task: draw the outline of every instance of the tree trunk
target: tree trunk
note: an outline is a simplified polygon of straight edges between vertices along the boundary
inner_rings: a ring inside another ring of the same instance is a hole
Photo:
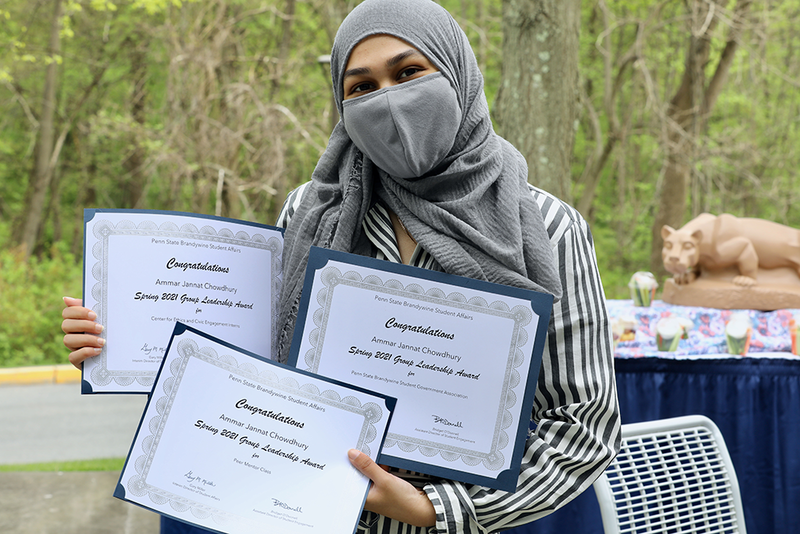
[[[603,134],[600,119],[592,104],[590,95],[581,87],[582,95],[591,127],[591,135],[595,144],[594,152],[588,158],[583,171],[577,183],[583,188],[575,205],[579,212],[591,222],[591,209],[604,169],[618,142],[627,136],[627,131],[634,107],[628,106],[623,128],[618,109],[626,109],[624,105],[617,102],[628,70],[632,69],[637,57],[633,49],[621,56],[615,74],[612,56],[607,53],[603,55],[604,80],[603,106],[608,124],[605,136]],[[609,9],[605,0],[600,0],[597,5],[602,16],[604,41],[603,46],[607,51],[612,49]],[[623,39],[619,39],[620,45]]]
[[[651,270],[662,277],[666,275],[661,256],[662,246],[661,229],[665,224],[677,228],[683,225],[686,211],[687,195],[697,148],[697,140],[704,128],[708,117],[726,80],[736,50],[743,18],[753,0],[737,0],[735,16],[729,32],[727,45],[722,52],[710,81],[706,88],[704,68],[709,59],[711,34],[718,20],[716,4],[692,0],[692,29],[681,84],[671,101],[667,113],[669,131],[664,144],[666,157],[663,181],[659,202],[652,229],[650,264]]]
[[[578,63],[580,21],[580,0],[503,0],[503,14],[502,79],[494,111],[499,133],[520,150],[528,161],[529,181],[568,202],[572,202],[570,165],[575,134],[575,123],[579,106]]]
[[[281,83],[284,78],[289,66],[288,62],[292,41],[292,34],[296,8],[296,0],[286,0],[284,17],[282,23],[281,37],[278,51],[277,62],[277,67],[272,82],[272,92],[270,96],[270,101],[274,100],[280,89]]]
[[[52,60],[47,66],[46,70],[41,113],[39,127],[39,134],[35,156],[35,160],[29,184],[27,198],[27,206],[18,240],[26,257],[31,254],[35,246],[42,222],[46,198],[53,172],[51,159],[53,150],[55,125],[54,120],[56,101],[56,92],[58,63],[55,58],[60,54],[60,34],[61,0],[54,0],[54,7],[48,51],[48,55]]]
[[[142,206],[145,184],[143,169],[146,157],[145,149],[140,141],[141,132],[144,128],[146,120],[147,100],[147,82],[148,74],[147,57],[149,36],[140,30],[133,33],[126,43],[129,47],[129,59],[131,64],[132,90],[130,102],[130,111],[135,127],[130,141],[131,145],[131,150],[123,165],[126,175],[121,185],[123,189],[122,200],[126,208],[138,208]]]

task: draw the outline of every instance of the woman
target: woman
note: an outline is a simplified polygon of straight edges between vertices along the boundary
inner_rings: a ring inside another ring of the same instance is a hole
[[[517,150],[494,133],[483,91],[483,79],[465,34],[446,10],[429,0],[367,0],[354,9],[338,30],[330,59],[334,93],[341,117],[310,181],[290,194],[277,223],[285,227],[284,283],[279,312],[279,361],[287,361],[310,246],[315,245],[553,294],[557,298],[550,323],[532,417],[537,427],[527,440],[516,493],[509,493],[468,484],[382,469],[365,455],[350,450],[351,463],[373,480],[358,532],[425,532],[474,533],[504,530],[548,514],[589,487],[615,455],[619,441],[619,420],[613,376],[610,330],[589,229],[579,214],[553,197],[527,184],[527,165]],[[77,365],[101,347],[96,336],[80,335],[81,331],[101,333],[79,301],[68,301],[64,316],[65,344],[73,350],[70,360]],[[184,531],[167,520],[162,531]]]

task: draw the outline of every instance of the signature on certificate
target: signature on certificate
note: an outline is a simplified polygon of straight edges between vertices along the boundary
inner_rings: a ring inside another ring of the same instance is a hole
[[[190,484],[195,483],[193,484],[198,484],[202,486],[207,486],[214,487],[217,485],[213,481],[207,480],[203,478],[198,475],[194,475],[193,471],[191,470],[184,475],[187,480]]]
[[[302,508],[301,506],[293,507],[277,499],[273,498],[272,497],[273,504],[274,506],[282,508],[287,510],[292,511],[299,513],[304,513],[302,512]]]
[[[455,422],[451,422],[445,418],[436,415],[432,415],[435,424],[440,424],[446,426],[456,427],[459,428],[463,428],[462,421]]]
[[[139,350],[143,352],[145,352],[149,356],[152,352],[161,353],[163,354],[166,350],[166,348],[162,347],[152,347],[147,344],[149,343],[144,343],[143,347]]]

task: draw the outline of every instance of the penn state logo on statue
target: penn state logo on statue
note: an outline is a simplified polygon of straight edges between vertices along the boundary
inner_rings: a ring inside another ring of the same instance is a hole
[[[771,310],[785,308],[800,308],[800,230],[762,219],[736,217],[729,214],[714,215],[703,213],[677,230],[665,225],[661,233],[663,239],[662,258],[665,269],[674,276],[664,283],[662,300],[670,304],[728,309],[748,309]]]

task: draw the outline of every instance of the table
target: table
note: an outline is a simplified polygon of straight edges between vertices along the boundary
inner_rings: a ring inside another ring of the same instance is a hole
[[[636,339],[619,343],[616,350],[615,368],[622,421],[628,423],[700,413],[712,419],[721,430],[736,470],[745,511],[745,521],[749,534],[790,534],[798,531],[800,523],[800,359],[790,352],[791,342],[788,328],[792,317],[800,317],[800,310],[780,310],[773,312],[748,311],[754,325],[750,352],[744,357],[725,354],[724,321],[730,317],[730,311],[671,306],[656,301],[650,308],[633,308],[631,301],[609,301],[609,311],[613,320],[625,315],[634,315],[637,325]],[[558,511],[532,524],[506,531],[515,534],[579,532],[583,534],[603,534],[595,493],[590,489]],[[655,321],[670,314],[689,317],[695,326],[673,353],[658,352],[655,346]]]

